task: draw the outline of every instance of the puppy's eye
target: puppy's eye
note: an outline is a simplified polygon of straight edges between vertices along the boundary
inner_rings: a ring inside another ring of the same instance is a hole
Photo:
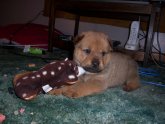
[[[106,52],[103,52],[101,53],[103,57],[104,56],[108,53]]]
[[[91,50],[89,49],[83,49],[84,53],[89,54],[90,54]]]

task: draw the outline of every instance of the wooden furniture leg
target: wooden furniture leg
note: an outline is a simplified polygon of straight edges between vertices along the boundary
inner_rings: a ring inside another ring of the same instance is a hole
[[[53,51],[53,47],[54,33],[52,32],[54,32],[55,18],[55,8],[54,3],[55,5],[54,0],[51,0],[50,8],[49,15],[49,26],[48,41],[48,51],[51,52]]]
[[[152,49],[153,41],[154,31],[154,27],[156,23],[155,24],[156,20],[156,15],[157,9],[155,5],[153,5],[152,10],[149,21],[147,34],[147,38],[145,44],[145,52],[144,57],[143,66],[146,66],[150,55],[150,53]]]
[[[74,35],[75,37],[78,33],[79,27],[80,15],[76,15],[75,22],[75,24]]]

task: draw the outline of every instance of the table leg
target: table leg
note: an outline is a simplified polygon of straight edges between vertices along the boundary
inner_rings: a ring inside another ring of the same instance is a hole
[[[80,16],[78,15],[77,15],[76,14],[75,23],[74,35],[75,37],[78,33],[79,27]]]
[[[55,18],[55,8],[54,3],[55,5],[54,0],[51,0],[49,17],[49,30],[48,34],[49,32],[48,37],[48,51],[51,52],[53,51],[53,47],[54,33],[52,32],[54,32]]]
[[[155,6],[153,4],[152,11],[150,17],[148,26],[147,37],[145,45],[145,50],[144,57],[143,66],[147,66],[147,63],[152,49],[153,41],[154,31],[154,27],[156,23],[155,24],[156,20],[155,22],[156,13],[157,11]]]

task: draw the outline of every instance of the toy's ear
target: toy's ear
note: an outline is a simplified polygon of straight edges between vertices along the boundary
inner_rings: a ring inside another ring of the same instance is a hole
[[[86,35],[82,34],[77,36],[76,36],[73,41],[73,42],[75,46],[78,42],[79,44],[79,40],[80,42],[84,37]]]

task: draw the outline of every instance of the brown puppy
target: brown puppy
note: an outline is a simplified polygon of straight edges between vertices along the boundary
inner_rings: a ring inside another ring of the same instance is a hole
[[[79,77],[79,78],[78,82],[73,85],[54,90],[51,91],[50,94],[62,94],[66,96],[75,98],[90,95],[96,93],[98,93],[107,89],[107,88],[114,87],[119,85],[123,85],[123,89],[126,91],[131,91],[136,89],[140,86],[138,72],[138,67],[136,62],[128,56],[125,55],[120,53],[113,52],[113,50],[108,38],[108,36],[103,33],[99,32],[95,32],[89,31],[90,32],[85,32],[83,33],[79,36],[75,38],[75,40],[74,61],[80,66],[84,68],[87,72],[87,73]]]

